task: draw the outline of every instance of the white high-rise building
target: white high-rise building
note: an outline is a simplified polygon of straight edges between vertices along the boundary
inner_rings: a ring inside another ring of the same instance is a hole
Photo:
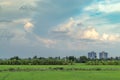
[[[103,51],[99,53],[99,59],[107,59],[108,57],[108,53]]]
[[[96,52],[93,51],[88,53],[88,58],[91,59],[96,59],[97,57]]]

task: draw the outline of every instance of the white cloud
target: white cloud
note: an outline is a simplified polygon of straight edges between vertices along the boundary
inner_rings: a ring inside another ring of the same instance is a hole
[[[101,40],[110,41],[120,41],[120,35],[115,34],[117,35],[105,34],[105,32],[102,36]]]
[[[83,36],[80,38],[88,39],[92,39],[96,40],[99,39],[99,33],[95,30],[96,29],[91,27],[89,28],[90,27],[86,28],[83,32],[81,36]]]
[[[0,13],[1,20],[4,19],[5,20],[6,19],[13,20],[21,18],[32,18],[36,12],[37,4],[38,6],[37,2],[42,0],[25,0],[27,1],[23,0],[0,0],[0,11],[1,15]]]
[[[120,3],[115,3],[117,4],[112,4],[104,5],[100,4],[99,7],[99,11],[107,13],[116,12],[120,12],[119,6],[120,8]]]
[[[2,16],[6,18],[2,20],[1,18],[0,25],[0,30],[8,30],[3,32],[5,33],[0,33],[0,38],[8,39],[6,40],[5,40],[1,43],[6,42],[4,43],[9,42],[9,44],[17,46],[21,46],[28,45],[36,47],[36,46],[39,47],[39,46],[44,47],[50,48],[54,47],[54,46],[56,43],[56,41],[46,38],[38,36],[37,34],[34,34],[33,30],[34,26],[35,28],[34,23],[32,19],[32,16],[22,17],[21,18],[21,14],[19,18],[17,15],[18,18],[13,17],[15,16],[10,16],[12,17],[12,19],[5,15],[4,16]],[[6,4],[8,4],[8,2],[4,3],[6,2],[2,3],[3,4],[7,6],[11,6]],[[7,13],[5,14],[7,14],[13,11],[6,10],[7,11],[9,12]],[[14,13],[17,14],[16,11],[15,9],[15,11],[13,10]],[[10,7],[10,10],[12,10],[13,7],[14,10],[13,5],[11,9]],[[17,7],[18,9],[18,6],[14,7],[16,8]],[[30,0],[32,1],[34,0]],[[12,2],[14,3],[16,2]],[[15,5],[17,4],[13,4]],[[26,14],[25,12],[24,14]]]
[[[79,40],[77,39],[82,40],[84,39],[91,40],[106,41],[115,41],[113,42],[117,41],[120,41],[120,35],[118,34],[112,34],[106,33],[106,34],[98,32],[94,26],[92,27],[88,27],[92,25],[89,25],[85,26],[84,23],[80,22],[82,21],[78,19],[79,20],[71,19],[73,20],[70,19],[69,21],[58,26],[54,29],[53,28],[53,32],[55,32],[55,37],[58,33],[58,36],[63,37],[61,36],[66,36],[67,37],[68,35],[68,38],[71,38],[75,40]],[[99,31],[101,31],[100,29]]]
[[[35,45],[39,45],[40,43],[44,45],[41,46],[44,46],[48,48],[54,48],[57,42],[56,41],[56,40],[49,39],[40,37],[40,36],[35,35],[36,41],[37,39],[37,44]]]
[[[0,3],[1,6],[19,6],[23,4],[28,4],[34,6],[36,6],[37,1],[41,1],[39,0],[25,0],[27,1],[23,0],[1,0]]]
[[[30,22],[26,22],[24,26],[24,28],[27,32],[31,32],[33,27],[35,26]]]
[[[70,18],[69,22],[68,22],[64,24],[58,25],[59,28],[58,28],[53,31],[61,31],[62,32],[67,31],[71,31],[73,26],[75,25],[75,20],[74,22],[73,18]]]
[[[120,2],[119,1],[113,2],[113,0],[109,1],[111,0],[107,1],[108,0],[105,1],[101,0],[103,1],[99,1],[97,4],[93,4],[89,6],[88,6],[83,10],[88,11],[102,12],[107,13],[120,12],[119,6],[120,8]]]

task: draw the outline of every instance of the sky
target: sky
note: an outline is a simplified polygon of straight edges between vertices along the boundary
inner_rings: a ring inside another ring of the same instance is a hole
[[[120,8],[119,10],[120,4],[120,0],[0,0],[0,58],[8,58],[14,56],[26,57],[39,56],[47,57],[52,56],[80,56],[87,55],[88,52],[94,51],[98,53],[102,51],[104,51],[108,52],[110,57],[113,56],[120,56],[120,24]]]

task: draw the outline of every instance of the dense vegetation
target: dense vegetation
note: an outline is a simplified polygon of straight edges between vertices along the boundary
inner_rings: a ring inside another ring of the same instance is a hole
[[[0,59],[0,65],[71,65],[75,62],[81,62],[85,63],[87,61],[87,57],[83,56],[79,58],[77,58],[73,56],[63,57],[64,58],[56,57],[49,57],[47,58],[43,57],[39,57],[35,56],[32,58],[26,58],[22,59],[24,58],[20,58],[17,56],[13,56],[15,57],[11,57],[10,59]]]
[[[120,61],[118,60],[95,60],[93,61],[89,61],[85,64],[90,65],[120,65]]]
[[[43,57],[39,57],[35,56],[31,58],[21,58],[17,56],[13,56],[15,57],[12,57],[8,59],[0,59],[0,65],[71,65],[75,63],[86,63],[88,65],[120,65],[120,59],[119,58],[115,58],[103,59],[90,59],[85,56],[81,56],[77,58],[74,56],[67,56],[62,58],[60,57],[49,57],[47,58]]]
[[[6,59],[2,60],[1,58],[0,63],[0,65],[65,65],[72,64],[72,61],[68,60],[60,59],[59,57],[53,58],[52,57],[48,58],[42,58],[44,57],[37,58],[37,56],[35,56],[32,58],[28,58],[22,59],[17,56],[13,57],[9,59]]]

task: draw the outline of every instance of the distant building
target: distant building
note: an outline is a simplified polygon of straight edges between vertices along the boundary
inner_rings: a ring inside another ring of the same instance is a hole
[[[103,51],[99,53],[99,59],[108,59],[108,53]]]
[[[88,58],[91,59],[96,59],[97,57],[96,52],[93,51],[88,53]]]

